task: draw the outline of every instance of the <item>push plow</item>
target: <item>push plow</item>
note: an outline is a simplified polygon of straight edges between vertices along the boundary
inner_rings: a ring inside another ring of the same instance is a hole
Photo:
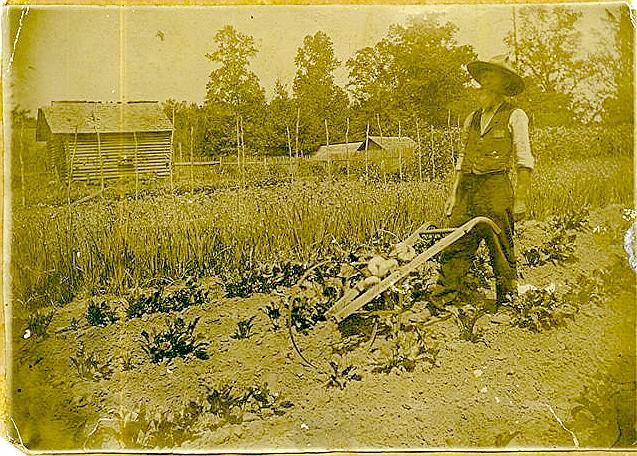
[[[379,256],[373,257],[367,265],[364,278],[345,290],[336,303],[324,313],[327,324],[321,327],[319,337],[324,343],[336,336],[340,341],[338,326],[351,315],[357,314],[364,318],[371,317],[374,322],[367,351],[370,351],[376,339],[379,321],[385,317],[396,314],[397,310],[366,310],[362,308],[422,267],[435,256],[478,227],[487,228],[497,244],[502,230],[488,217],[476,217],[455,228],[436,228],[428,223],[424,223],[408,237],[394,246],[387,260]],[[324,372],[330,371],[328,368],[321,369],[319,359],[325,360],[325,355],[313,356],[317,360],[314,364],[302,353],[294,337],[292,319],[292,308],[288,305],[288,328],[293,347],[305,364]],[[415,246],[422,240],[441,235],[443,236],[420,254],[416,254]],[[421,328],[452,317],[452,312],[447,315],[432,317],[421,324]],[[298,283],[303,283],[310,270],[304,276]],[[331,346],[339,343],[335,339],[333,343],[326,343]]]
[[[433,257],[444,250],[479,226],[488,226],[495,235],[496,241],[501,234],[500,228],[490,219],[486,217],[475,217],[459,227],[453,228],[432,228],[429,223],[423,224],[405,240],[395,245],[394,251],[408,250],[421,239],[428,236],[446,234],[443,238],[402,266],[394,268],[393,272],[375,284],[370,287],[370,282],[368,278],[361,280],[353,287],[347,290],[339,300],[325,314],[326,318],[335,322],[339,323],[351,315],[357,312],[364,306],[386,291],[413,272],[422,266]]]

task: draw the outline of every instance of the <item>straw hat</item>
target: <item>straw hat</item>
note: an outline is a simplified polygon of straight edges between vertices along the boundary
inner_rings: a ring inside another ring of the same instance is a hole
[[[488,61],[475,61],[467,64],[467,69],[473,78],[480,83],[483,75],[486,71],[497,71],[505,76],[505,95],[512,96],[519,94],[524,90],[525,86],[523,79],[514,70],[508,55],[497,55],[487,62]]]

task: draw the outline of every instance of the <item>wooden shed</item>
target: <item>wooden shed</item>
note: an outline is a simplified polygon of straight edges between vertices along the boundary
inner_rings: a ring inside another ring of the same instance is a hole
[[[119,178],[123,176],[150,174],[162,177],[170,175],[173,126],[162,110],[158,102],[152,101],[126,102],[56,101],[38,110],[36,133],[36,141],[47,141],[48,151],[60,177],[75,180],[95,180]]]

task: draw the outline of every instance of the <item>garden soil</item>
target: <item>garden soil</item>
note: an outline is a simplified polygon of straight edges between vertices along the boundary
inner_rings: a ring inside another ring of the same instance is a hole
[[[491,447],[526,448],[622,447],[635,445],[635,286],[630,274],[627,282],[601,302],[584,302],[574,319],[564,327],[538,332],[510,325],[510,316],[505,312],[482,316],[476,325],[484,332],[481,342],[461,341],[457,324],[450,318],[428,326],[428,339],[441,347],[434,362],[419,362],[412,372],[394,369],[389,373],[374,372],[373,366],[389,343],[385,333],[371,334],[370,328],[361,335],[348,338],[333,323],[321,322],[306,334],[294,332],[294,341],[310,365],[298,356],[286,327],[274,331],[263,307],[281,301],[280,294],[256,295],[244,299],[224,297],[219,283],[213,277],[205,282],[211,293],[206,304],[184,310],[184,319],[201,318],[195,332],[210,342],[208,349],[209,359],[177,358],[170,362],[152,363],[140,347],[141,331],[163,326],[167,315],[156,314],[129,320],[124,319],[105,327],[89,326],[85,319],[87,300],[82,298],[56,311],[48,338],[22,338],[22,327],[12,349],[16,368],[10,388],[15,426],[14,439],[31,448],[120,448],[121,440],[103,430],[116,427],[116,416],[138,409],[143,403],[151,415],[166,410],[180,411],[191,401],[201,401],[208,388],[234,381],[236,390],[266,383],[272,391],[293,404],[282,415],[245,413],[241,423],[212,426],[204,415],[196,423],[193,434],[182,443],[184,448],[235,450],[336,450]],[[621,208],[612,207],[591,214],[590,229],[578,235],[575,253],[579,261],[567,266],[548,265],[524,269],[522,282],[544,287],[554,284],[558,291],[581,275],[626,262],[619,241],[605,242],[603,229],[621,225]],[[103,378],[82,379],[69,361],[80,348],[114,370]],[[332,361],[340,366],[354,366],[356,374],[341,388],[328,386]],[[521,223],[524,244],[541,243],[545,234],[536,222]],[[232,336],[240,320],[255,316],[250,338],[235,340]],[[333,348],[350,341],[354,348],[338,356]]]

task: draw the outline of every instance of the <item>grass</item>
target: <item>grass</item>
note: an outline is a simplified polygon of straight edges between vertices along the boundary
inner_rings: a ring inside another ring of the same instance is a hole
[[[124,294],[131,289],[147,286],[150,280],[209,276],[242,277],[262,264],[313,263],[330,255],[340,255],[378,235],[404,237],[425,220],[441,225],[444,221],[443,207],[450,185],[449,177],[428,182],[379,180],[368,182],[341,178],[331,182],[309,177],[292,182],[278,181],[278,185],[252,185],[230,188],[198,182],[194,195],[183,191],[190,183],[180,180],[171,193],[168,182],[147,182],[136,200],[134,185],[120,182],[108,187],[106,194],[80,204],[68,206],[64,198],[48,200],[43,197],[44,204],[22,207],[15,203],[13,213],[11,269],[13,297],[24,304],[24,311],[68,303],[79,293],[93,294],[104,290]],[[585,147],[577,148],[573,158],[551,159],[550,150],[553,144],[544,137],[538,147],[537,166],[528,204],[531,218],[545,219],[553,215],[579,209],[586,205],[593,209],[616,203],[632,207],[633,167],[632,156],[616,144],[610,156],[597,153],[582,159]]]

